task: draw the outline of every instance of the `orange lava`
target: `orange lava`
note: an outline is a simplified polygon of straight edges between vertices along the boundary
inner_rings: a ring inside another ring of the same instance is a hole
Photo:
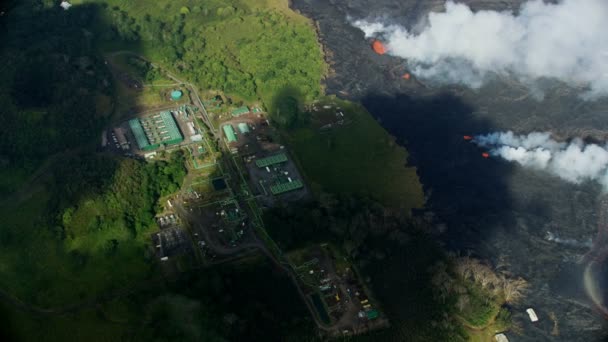
[[[386,53],[386,49],[384,45],[380,41],[376,40],[374,40],[372,44],[372,48],[377,54],[382,55]]]

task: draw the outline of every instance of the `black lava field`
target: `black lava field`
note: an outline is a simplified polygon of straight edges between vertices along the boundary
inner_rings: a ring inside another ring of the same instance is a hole
[[[404,80],[401,76],[407,71],[405,61],[396,57],[375,54],[362,31],[352,26],[347,19],[379,18],[406,26],[413,25],[430,11],[442,8],[443,0],[292,0],[292,7],[317,22],[320,35],[333,70],[326,83],[329,94],[362,102],[377,120],[410,151],[410,164],[416,166],[428,198],[427,206],[447,228],[439,235],[449,249],[473,254],[496,265],[504,265],[515,275],[524,277],[531,283],[531,291],[522,303],[515,307],[513,318],[523,326],[523,336],[512,335],[511,341],[600,341],[608,335],[604,314],[585,291],[585,270],[593,259],[596,264],[591,270],[591,279],[599,284],[600,298],[607,267],[601,263],[608,240],[603,238],[605,225],[602,213],[608,209],[602,189],[597,183],[570,184],[544,172],[529,170],[496,158],[482,159],[480,148],[463,140],[463,135],[509,130],[519,133],[550,130],[556,138],[565,139],[576,137],[606,142],[608,135],[608,97],[586,102],[579,97],[580,90],[558,82],[547,81],[544,100],[535,99],[528,88],[508,78],[498,78],[475,91],[462,86],[438,87],[419,79]],[[473,9],[514,10],[521,4],[520,0],[466,0]],[[535,308],[540,321],[532,325],[524,311],[528,307]],[[559,336],[552,335],[553,322],[548,318],[554,314],[559,322]]]

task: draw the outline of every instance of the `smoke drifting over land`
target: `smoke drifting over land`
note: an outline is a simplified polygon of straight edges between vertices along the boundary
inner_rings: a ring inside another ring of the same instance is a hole
[[[461,83],[476,88],[482,85],[489,72],[513,75],[534,89],[537,80],[541,78],[556,78],[564,82],[587,87],[586,97],[608,96],[608,36],[605,32],[605,24],[608,20],[608,0],[564,0],[555,5],[536,0],[523,4],[516,16],[510,12],[482,11],[474,12],[467,6],[448,1],[444,12],[439,13],[431,12],[420,25],[421,29],[408,30],[397,23],[388,23],[384,20],[357,20],[352,24],[364,31],[366,37],[380,37],[388,47],[388,53],[408,60],[409,65],[418,77],[432,79],[445,83]]]
[[[500,132],[476,136],[472,141],[482,147],[488,148],[492,155],[501,157],[506,160],[516,162],[523,166],[547,171],[563,179],[573,183],[580,183],[586,180],[594,180],[600,182],[608,191],[608,146],[602,146],[595,144],[585,144],[581,139],[577,138],[568,143],[560,142],[553,140],[549,133],[534,132],[527,135],[516,135],[511,132]]]

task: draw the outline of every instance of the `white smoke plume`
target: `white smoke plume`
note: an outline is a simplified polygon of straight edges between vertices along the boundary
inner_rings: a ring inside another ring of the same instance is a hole
[[[586,247],[590,248],[594,245],[591,239],[584,240],[579,240],[567,238],[562,238],[553,233],[549,231],[547,231],[545,237],[546,240],[569,246],[578,247]]]
[[[516,135],[512,132],[499,132],[474,137],[473,142],[482,147],[489,149],[489,154],[501,157],[506,160],[516,162],[522,166],[547,171],[567,181],[574,183],[580,183],[587,180],[594,180],[600,182],[608,191],[608,145],[585,144],[581,139],[577,138],[568,143],[559,142],[552,139],[550,133],[534,132],[527,135]]]
[[[386,24],[384,20],[358,20],[351,23],[363,31],[366,37],[380,38],[385,44],[389,54],[407,59],[410,67],[418,77],[433,79],[447,83],[460,83],[476,88],[481,86],[490,72],[505,75],[512,75],[533,87],[534,81],[543,78],[555,78],[570,84],[582,85],[588,89],[586,96],[595,97],[608,94],[608,35],[605,30],[608,19],[608,0],[563,0],[555,4],[546,3],[541,0],[531,0],[522,5],[517,16],[510,12],[482,11],[474,12],[464,4],[458,4],[451,1],[446,2],[445,12],[431,12],[422,23],[422,28],[409,31],[399,24]]]

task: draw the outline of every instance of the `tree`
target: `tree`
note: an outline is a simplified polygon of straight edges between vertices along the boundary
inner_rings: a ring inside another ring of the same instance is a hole
[[[295,126],[300,117],[300,103],[297,97],[297,95],[293,94],[294,90],[287,89],[275,95],[275,100],[270,115],[271,120],[279,126],[283,128],[291,128]]]

